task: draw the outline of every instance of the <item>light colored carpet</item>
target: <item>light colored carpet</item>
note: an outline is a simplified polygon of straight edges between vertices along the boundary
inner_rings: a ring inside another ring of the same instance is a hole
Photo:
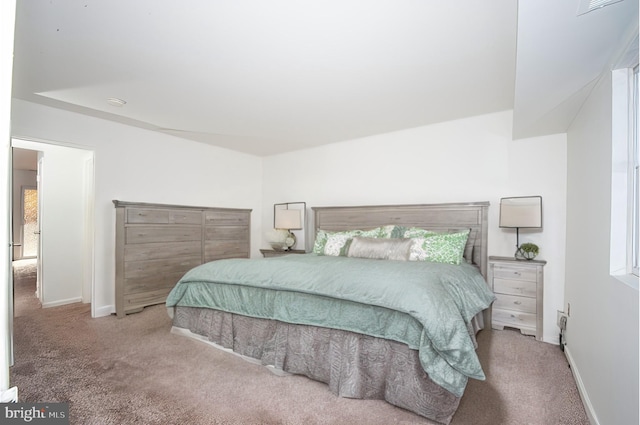
[[[11,385],[18,385],[20,402],[69,402],[72,424],[321,424],[434,424],[432,422],[382,401],[339,398],[329,392],[326,385],[299,376],[279,377],[260,367],[196,341],[169,333],[171,323],[163,305],[146,308],[143,312],[118,319],[114,316],[91,319],[89,305],[79,304],[43,309],[34,297],[36,275],[24,272],[15,279],[16,313],[14,324],[15,365],[11,369]],[[479,355],[487,376],[484,382],[471,380],[452,423],[481,425],[562,424],[588,425],[588,421],[565,357],[557,346],[541,343],[512,331],[485,331],[479,334]]]

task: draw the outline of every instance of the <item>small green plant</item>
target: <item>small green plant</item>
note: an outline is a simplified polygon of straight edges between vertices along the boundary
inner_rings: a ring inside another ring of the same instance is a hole
[[[523,243],[519,248],[519,252],[522,256],[523,258],[527,259],[531,259],[535,258],[538,254],[539,252],[539,248],[536,244],[530,243]]]

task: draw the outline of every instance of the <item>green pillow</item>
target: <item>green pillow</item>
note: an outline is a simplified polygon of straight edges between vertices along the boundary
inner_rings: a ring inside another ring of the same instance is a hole
[[[348,247],[348,243],[354,236],[358,236],[363,231],[357,230],[352,230],[336,232],[329,232],[319,229],[316,234],[316,238],[312,252],[321,255],[329,255],[331,256],[346,255],[345,249]]]
[[[325,231],[321,229],[317,229],[314,245],[311,253],[322,254],[323,251],[327,241],[328,236],[328,232]]]
[[[335,233],[328,235],[323,251],[320,255],[335,256],[346,256],[348,249],[349,243],[354,236],[357,236],[350,231],[348,232],[341,232]]]
[[[403,238],[422,238],[436,234],[438,234],[436,232],[420,228],[414,227],[410,227],[412,228],[406,228],[404,229]]]
[[[465,247],[469,234],[469,230],[466,231],[454,233],[436,233],[428,234],[423,237],[413,238],[414,242],[411,249],[409,261],[427,261],[459,265],[462,261]]]

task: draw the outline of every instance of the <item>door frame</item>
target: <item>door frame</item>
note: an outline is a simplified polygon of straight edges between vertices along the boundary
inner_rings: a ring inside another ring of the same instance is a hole
[[[38,209],[37,213],[38,217],[38,227],[37,231],[38,235],[37,260],[36,265],[36,296],[42,306],[43,300],[43,268],[42,266],[43,258],[41,233],[41,229],[43,204],[42,196],[43,190],[43,183],[41,177],[44,161],[44,153],[38,150],[36,180],[38,195]]]
[[[89,160],[84,161],[83,190],[77,195],[82,197],[85,220],[89,222],[83,225],[83,241],[82,245],[83,255],[82,261],[83,275],[81,286],[83,302],[90,302],[92,318],[94,317],[95,303],[95,244],[94,237],[95,209],[94,205],[95,193],[94,181],[95,177],[95,150],[83,146],[15,136],[11,138],[11,147],[15,147],[32,150],[39,151],[38,162],[38,192],[40,213],[44,216],[46,212],[46,205],[44,205],[43,198],[48,186],[40,174],[42,168],[46,167],[46,146],[55,146],[59,148],[67,148],[84,151],[88,154]],[[46,230],[43,226],[42,215],[39,219],[40,231],[45,230],[40,234],[39,243],[41,248],[38,257],[38,281],[39,298],[42,303],[43,287],[47,283],[40,279],[44,277],[42,264],[45,264],[47,256],[46,248],[42,249],[42,239]],[[13,206],[9,205],[10,211]],[[9,174],[13,173],[11,168]]]

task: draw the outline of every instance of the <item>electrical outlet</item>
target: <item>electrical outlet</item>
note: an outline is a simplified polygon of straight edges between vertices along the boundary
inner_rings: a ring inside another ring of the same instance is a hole
[[[568,315],[563,312],[558,310],[557,313],[557,325],[560,329],[564,329],[564,328],[566,325],[566,320],[568,316]],[[564,321],[563,319],[564,317]]]

